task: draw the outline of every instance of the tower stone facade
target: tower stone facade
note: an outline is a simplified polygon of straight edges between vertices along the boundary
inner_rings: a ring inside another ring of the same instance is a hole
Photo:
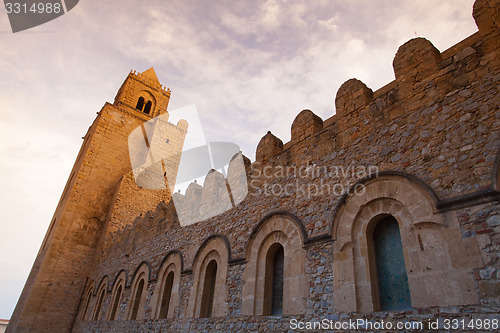
[[[153,209],[161,202],[170,200],[171,195],[168,190],[152,190],[138,187],[134,181],[129,154],[128,139],[132,131],[146,122],[158,116],[165,116],[170,96],[170,90],[161,86],[152,68],[142,73],[131,72],[120,88],[113,104],[106,103],[97,116],[84,138],[82,146],[53,218],[15,310],[9,326],[9,331],[70,331],[76,318],[81,291],[85,287],[86,281],[84,277],[90,274],[97,251],[107,232],[111,232],[133,222],[138,212]],[[171,125],[171,137],[176,153],[180,153],[188,125],[183,123],[179,126]]]
[[[353,319],[415,323],[418,331],[430,330],[438,319],[440,329],[446,329],[446,320],[489,320],[489,325],[498,324],[500,305],[500,91],[500,0],[477,0],[472,12],[480,31],[441,53],[426,38],[414,38],[400,47],[393,60],[395,79],[375,92],[357,79],[347,80],[335,94],[336,113],[324,121],[308,109],[299,113],[291,126],[291,140],[285,143],[269,132],[260,140],[253,163],[240,154],[234,158],[244,160],[249,193],[244,199],[237,196],[240,204],[196,224],[181,227],[169,190],[149,190],[135,186],[125,140],[134,127],[165,111],[170,93],[159,86],[152,70],[139,74],[131,73],[120,90],[114,104],[106,104],[90,129],[9,327],[9,331],[105,331],[240,332],[294,331],[325,320],[328,325]],[[186,214],[202,214],[204,200],[217,201],[219,193],[211,185],[225,176],[211,170],[202,185],[192,183],[184,195],[176,194]],[[180,143],[188,125],[181,122],[175,125]],[[148,100],[152,101],[149,115],[143,112]],[[236,167],[230,163],[227,174],[230,178]],[[357,329],[377,330],[365,325]],[[141,109],[140,96],[145,102]]]

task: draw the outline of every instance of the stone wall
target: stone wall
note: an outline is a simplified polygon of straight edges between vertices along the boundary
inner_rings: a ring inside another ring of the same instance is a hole
[[[133,330],[205,331],[281,331],[290,329],[289,318],[308,320],[327,318],[338,321],[356,318],[428,321],[440,318],[498,318],[500,301],[498,249],[500,245],[499,178],[500,78],[498,1],[477,0],[473,9],[480,31],[442,53],[430,42],[420,37],[401,45],[394,59],[395,80],[374,92],[358,79],[347,80],[338,90],[335,101],[337,113],[324,121],[309,110],[301,111],[292,124],[291,141],[285,144],[268,131],[257,147],[256,160],[247,171],[248,195],[239,205],[221,214],[192,225],[180,227],[172,203],[160,204],[154,212],[145,212],[123,231],[112,234],[101,248],[89,281],[108,280],[106,300],[110,299],[115,277],[123,271],[128,275],[118,321],[79,321],[74,331],[101,330],[110,331]],[[370,230],[378,218],[393,215],[399,223],[414,310],[403,312],[385,312],[378,309],[370,248]],[[289,299],[283,317],[262,316],[259,303],[259,251],[266,248],[265,233],[289,250],[287,291]],[[199,319],[195,309],[197,286],[201,272],[196,263],[204,258],[206,245],[218,238],[219,263],[225,273],[225,291],[219,294],[221,317]],[[164,262],[174,251],[182,256],[178,301],[172,319],[156,320],[152,310],[156,307],[158,276]],[[140,321],[126,321],[134,272],[142,263],[147,263],[150,273],[145,305],[145,317]],[[102,312],[108,312],[109,301],[105,301]]]
[[[159,190],[140,188],[135,182],[132,171],[131,171],[123,176],[117,185],[114,203],[109,220],[107,231],[109,233],[113,233],[124,228],[127,225],[132,223],[137,216],[137,206],[141,205],[141,211],[154,210],[160,202],[168,202],[171,196],[168,190]]]
[[[291,126],[291,141],[285,144],[268,131],[257,146],[256,160],[242,172],[248,183],[248,194],[234,193],[233,200],[220,215],[210,214],[205,208],[218,201],[213,184],[224,181],[224,175],[211,171],[204,185],[191,184],[191,193],[178,199],[184,204],[180,212],[204,217],[204,221],[181,227],[170,193],[134,188],[126,141],[131,131],[152,116],[165,114],[171,92],[160,85],[152,69],[140,74],[131,73],[118,92],[114,105],[106,104],[89,131],[51,225],[9,326],[9,330],[108,331],[282,331],[291,329],[289,319],[342,321],[354,319],[422,321],[428,324],[421,329],[434,329],[429,321],[449,319],[500,319],[500,261],[498,257],[500,242],[500,137],[500,56],[500,0],[477,0],[472,11],[480,31],[441,53],[425,38],[413,38],[398,49],[393,62],[395,80],[375,92],[357,79],[347,80],[336,93],[336,114],[324,121],[308,109],[300,112]],[[399,226],[413,309],[408,311],[381,311],[374,268],[372,232],[376,223],[388,215],[395,218]],[[267,316],[267,252],[278,243],[285,251],[283,317]],[[217,262],[213,316],[201,319],[202,293],[208,262]],[[166,271],[175,272],[175,289],[167,319],[156,319]],[[137,97],[154,98],[152,113],[146,116],[133,108]],[[118,285],[124,288],[118,300],[115,320],[109,320]],[[132,309],[137,298],[139,307],[135,321]],[[137,293],[141,279],[146,284],[143,294]],[[443,320],[437,329],[447,330]],[[103,289],[102,304],[98,304]]]
[[[82,146],[53,218],[10,322],[8,331],[69,331],[75,321],[80,297],[86,286],[85,277],[90,274],[98,248],[103,246],[108,222],[116,199],[123,202],[122,196],[126,191],[125,187],[133,185],[123,183],[117,199],[117,190],[121,179],[131,171],[128,143],[130,132],[152,117],[137,110],[123,101],[133,95],[127,87],[144,88],[148,86],[138,82],[137,78],[144,80],[151,86],[157,79],[153,72],[147,71],[140,75],[130,74],[120,90],[114,104],[106,103],[101,110],[85,136]],[[135,213],[156,207],[165,198],[164,194],[148,195],[142,195],[142,199],[153,199],[154,203],[141,200],[135,202]],[[157,85],[153,92],[159,94],[156,100],[160,103],[154,111],[160,113],[161,107],[166,108],[170,92]],[[141,190],[133,194],[138,195],[137,199],[141,196]],[[128,214],[122,214],[120,218],[126,218]]]
[[[95,332],[100,331],[116,333],[125,332],[245,332],[253,333],[262,332],[317,332],[321,331],[332,332],[358,331],[363,332],[394,332],[398,322],[408,326],[404,326],[399,331],[412,332],[449,332],[452,324],[464,319],[466,324],[474,325],[475,329],[471,329],[467,331],[487,332],[496,331],[491,328],[487,329],[479,328],[480,323],[485,323],[493,318],[498,318],[498,314],[489,309],[481,307],[456,308],[450,307],[429,309],[413,313],[397,312],[387,313],[381,312],[366,314],[342,314],[304,315],[275,317],[235,316],[204,319],[155,320],[104,322],[80,322],[75,325],[75,331]],[[297,329],[300,321],[305,327],[309,322],[312,328],[304,329]],[[312,326],[315,322],[319,323],[326,322],[322,328]],[[365,320],[358,326],[351,326],[360,320]],[[393,324],[392,328],[387,329],[389,323]]]

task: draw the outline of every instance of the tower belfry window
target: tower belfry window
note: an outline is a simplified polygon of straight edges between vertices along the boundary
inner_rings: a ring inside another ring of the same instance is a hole
[[[151,100],[150,102],[149,100],[146,104],[145,108],[144,109],[144,113],[149,114],[151,110],[152,104]]]
[[[140,97],[137,103],[136,108],[137,110],[142,111],[142,110],[144,106],[144,101],[145,101],[143,97]]]

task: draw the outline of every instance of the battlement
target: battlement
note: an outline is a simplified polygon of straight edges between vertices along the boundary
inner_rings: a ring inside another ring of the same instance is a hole
[[[245,198],[248,192],[248,176],[250,164],[250,160],[240,152],[232,157],[228,165],[227,178],[223,173],[213,169],[208,172],[205,178],[203,186],[194,182],[189,185],[184,195],[174,192],[173,199],[181,225],[187,225],[202,221],[232,209],[242,202]]]
[[[474,111],[475,105],[470,99],[469,87],[482,74],[480,66],[498,66],[496,52],[490,52],[500,39],[496,21],[487,23],[489,18],[494,17],[494,7],[488,1],[476,1],[484,6],[475,5],[474,15],[482,20],[479,32],[442,52],[425,38],[415,38],[400,46],[393,60],[395,80],[374,91],[361,81],[354,78],[348,80],[339,87],[335,99],[335,114],[324,121],[310,110],[302,110],[295,118],[291,127],[291,140],[285,144],[269,131],[261,139],[256,149],[256,159],[252,168],[259,169],[267,165],[298,166],[318,160],[331,162],[351,147],[356,147],[359,164],[370,160],[383,168],[390,162],[394,162],[410,172],[419,168],[408,163],[412,158],[415,165],[432,160],[430,155],[416,157],[409,149],[388,146],[383,136],[397,128],[400,135],[416,142],[433,135],[432,128],[422,133],[415,131],[419,121],[429,121],[458,117],[467,123],[475,120],[462,115]],[[243,201],[242,181],[251,182],[250,160],[241,154],[234,156],[244,160],[245,170],[236,170],[233,160],[229,165],[227,179],[220,171],[212,170],[207,174],[203,185],[192,182],[184,194],[174,193],[171,201],[165,200],[176,209],[175,215],[163,216],[166,220],[178,221],[174,225],[183,226],[179,221],[203,221],[230,210]],[[129,74],[142,78],[144,74],[133,71]],[[458,149],[470,143],[466,140],[460,143]],[[463,104],[465,100],[466,110],[454,105]],[[137,218],[134,224],[143,222],[144,218]],[[448,110],[461,111],[454,116]],[[325,150],[334,152],[325,157]],[[114,242],[120,241],[120,237],[114,236]],[[450,190],[443,190],[442,194],[449,194]]]
[[[240,152],[232,157],[228,165],[226,177],[222,172],[213,169],[208,172],[202,186],[195,181],[188,186],[184,195],[178,192],[170,196],[166,191],[141,189],[135,185],[132,172],[123,177],[118,194],[108,232],[105,249],[115,248],[137,230],[143,230],[140,235],[141,241],[153,238],[171,229],[203,221],[232,209],[243,201],[248,193],[250,181],[250,160]],[[146,209],[138,216],[129,215],[127,207],[135,206],[137,212],[137,204],[134,205],[130,199],[141,201]],[[160,201],[153,210],[150,203]]]
[[[499,35],[500,17],[498,0],[477,0],[474,5],[473,15],[479,29],[477,33],[441,53],[430,41],[424,38],[414,38],[400,46],[393,60],[394,80],[374,92],[361,81],[354,78],[348,80],[341,85],[336,94],[335,101],[335,114],[324,121],[310,110],[304,110],[297,115],[291,127],[291,140],[285,144],[269,132],[260,140],[256,150],[256,161],[261,165],[277,163],[282,164],[303,164],[307,160],[314,159],[313,146],[324,145],[326,139],[339,150],[359,141],[360,136],[369,136],[383,129],[396,119],[403,121],[417,117],[423,106],[416,103],[417,100],[438,105],[447,104],[456,93],[473,83],[477,75],[477,68],[491,62],[498,62],[498,55],[494,50],[500,41]]]
[[[164,92],[170,97],[171,93],[171,89],[163,85],[149,76],[144,74],[145,72],[142,73],[135,70],[131,70],[128,76],[131,77],[135,78],[140,81],[144,82],[151,87],[158,90],[162,90]]]

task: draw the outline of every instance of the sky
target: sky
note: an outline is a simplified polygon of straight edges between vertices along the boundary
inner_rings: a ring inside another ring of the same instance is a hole
[[[258,141],[269,130],[285,142],[290,140],[290,127],[295,116],[303,109],[310,109],[324,120],[335,114],[334,101],[336,92],[342,83],[353,77],[361,80],[374,91],[395,79],[391,63],[400,45],[417,36],[429,39],[441,52],[477,31],[472,15],[473,0],[341,0],[253,1],[131,0],[107,1],[85,0],[61,17],[35,28],[13,34],[4,8],[0,8],[0,173],[3,178],[0,196],[0,319],[10,318],[56,207],[86,132],[105,102],[113,102],[116,92],[131,70],[144,71],[153,66],[160,82],[172,90],[169,111],[193,104],[197,107],[207,141],[227,141],[237,143],[253,162]]]

